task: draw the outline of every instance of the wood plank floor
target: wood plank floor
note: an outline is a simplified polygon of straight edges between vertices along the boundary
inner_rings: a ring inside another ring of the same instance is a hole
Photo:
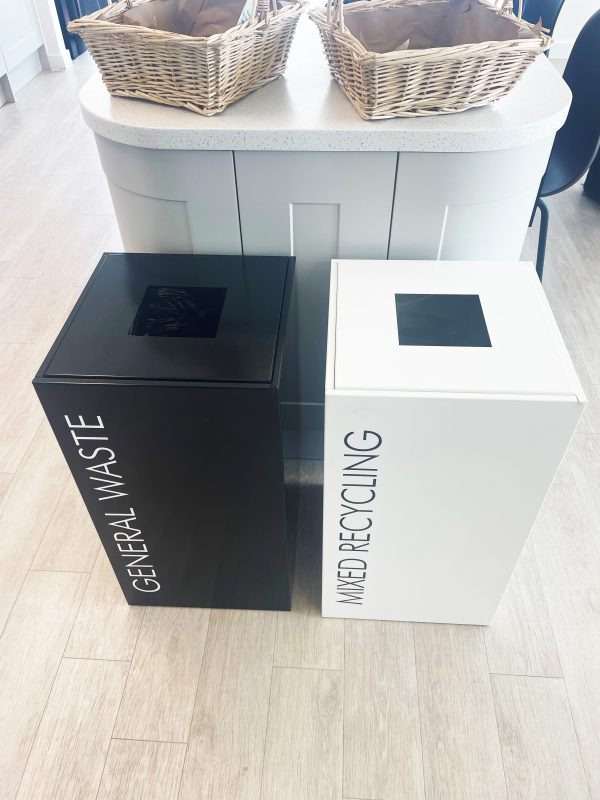
[[[414,800],[600,800],[600,207],[584,197],[579,186],[550,201],[551,221],[545,288],[589,396],[589,406],[514,575],[494,623],[488,629],[321,619],[319,612],[321,467],[318,463],[291,464],[297,485],[299,538],[292,614],[131,608],[125,603],[29,383],[67,312],[102,251],[122,248],[92,136],[81,119],[75,97],[94,67],[85,56],[66,74],[42,74],[20,93],[19,104],[0,108],[0,800]],[[524,247],[527,259],[535,253],[535,228]]]

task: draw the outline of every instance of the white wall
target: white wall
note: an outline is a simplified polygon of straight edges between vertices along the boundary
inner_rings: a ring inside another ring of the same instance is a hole
[[[64,44],[54,0],[33,0],[36,10],[41,29],[45,47],[45,60],[43,64],[44,68],[53,71],[59,71],[67,69],[71,66],[71,58]]]
[[[566,0],[555,28],[553,36],[555,43],[551,51],[552,58],[567,58],[578,34],[585,23],[596,11],[600,10],[600,0]]]

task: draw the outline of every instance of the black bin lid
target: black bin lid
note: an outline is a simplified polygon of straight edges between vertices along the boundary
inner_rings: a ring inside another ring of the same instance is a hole
[[[271,383],[280,327],[285,284],[290,259],[283,257],[134,254],[117,253],[104,255],[55,345],[42,373],[47,378],[90,378],[188,381]]]

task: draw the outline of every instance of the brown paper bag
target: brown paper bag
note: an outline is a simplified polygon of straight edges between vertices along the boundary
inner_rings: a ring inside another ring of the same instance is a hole
[[[491,41],[503,41],[535,37],[534,33],[518,24],[512,19],[491,10],[475,0],[470,0],[470,4],[462,10],[458,7],[448,20],[448,38],[450,46]]]
[[[122,24],[140,26],[148,28],[189,35],[203,6],[204,0],[151,0],[148,2],[124,12],[121,20]]]
[[[221,33],[237,25],[246,0],[204,0],[202,9],[197,16],[191,32],[191,36],[204,37],[208,37],[217,33]]]
[[[186,29],[186,34],[191,35],[195,24],[199,14],[201,14],[205,4],[206,0],[180,0],[179,4],[180,6],[177,17],[177,23]]]
[[[514,21],[497,13],[474,0],[451,0],[453,2],[383,8],[346,13],[345,18],[346,27],[363,45],[370,52],[385,53],[405,49],[416,50],[429,48],[448,47],[464,44],[491,41],[502,41],[520,38],[530,38],[535,35],[530,32],[521,33],[524,29]]]
[[[395,7],[367,10],[345,14],[345,23],[347,28],[363,45],[368,51],[382,53],[405,49],[408,40],[408,49],[420,49],[439,46],[444,34],[443,28],[444,20],[439,11],[435,12],[432,7],[422,6]]]
[[[170,30],[177,11],[179,0],[153,0],[140,6],[129,9],[123,13],[121,20],[122,24],[138,26],[161,30]]]

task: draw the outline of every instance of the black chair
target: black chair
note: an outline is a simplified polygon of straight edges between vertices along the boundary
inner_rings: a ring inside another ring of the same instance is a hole
[[[543,198],[562,192],[580,180],[593,162],[600,144],[600,11],[597,11],[584,26],[574,45],[563,75],[573,95],[573,100],[565,124],[557,133],[544,177],[542,181],[532,216],[530,227],[533,222],[536,210],[540,209],[541,219],[536,268],[541,281],[542,280],[549,220],[549,210]]]
[[[555,26],[560,12],[565,0],[523,0],[523,18],[529,22],[536,24],[541,18],[543,27],[549,30],[551,36]],[[516,15],[519,5],[518,0],[513,0],[513,7]]]

